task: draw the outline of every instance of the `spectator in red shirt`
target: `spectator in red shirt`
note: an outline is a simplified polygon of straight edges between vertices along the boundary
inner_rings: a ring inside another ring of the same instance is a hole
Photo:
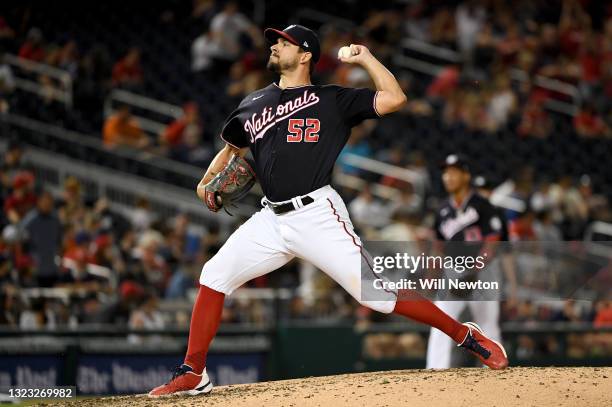
[[[427,89],[427,96],[431,98],[445,98],[451,94],[454,89],[458,86],[459,82],[460,72],[458,67],[453,65],[442,69]]]
[[[590,34],[585,41],[580,54],[581,76],[582,81],[591,84],[598,83],[601,79],[602,74],[601,65],[602,61],[601,48],[601,42],[595,34]]]
[[[141,52],[137,47],[131,47],[125,56],[114,65],[112,73],[112,82],[114,86],[130,88],[139,87],[143,81],[143,72],[140,63]]]
[[[608,103],[605,93],[606,51],[605,42],[604,38],[599,36],[594,33],[591,33],[586,36],[579,54],[580,78],[579,88],[581,93],[582,99],[592,101],[594,105],[600,109],[605,109]]]
[[[201,121],[198,110],[197,104],[193,102],[188,102],[183,107],[183,116],[177,119],[167,126],[161,135],[160,141],[162,145],[166,145],[171,149],[178,147],[184,143],[184,138],[187,132],[193,132],[201,134],[202,130]]]
[[[207,165],[212,158],[213,151],[206,143],[202,143],[203,127],[202,121],[196,104],[191,102],[184,105],[184,115],[170,124],[160,136],[160,144],[167,147],[166,153],[171,159],[198,166]]]
[[[44,59],[46,54],[43,45],[43,38],[41,30],[35,27],[30,29],[28,33],[25,41],[21,47],[19,51],[19,57],[33,61],[40,62]]]
[[[586,104],[575,117],[573,122],[576,131],[579,136],[586,138],[595,138],[610,135],[610,130],[602,118],[597,113],[594,107],[590,104]]]
[[[563,1],[561,15],[559,21],[560,45],[563,52],[570,57],[577,56],[581,45],[584,40],[585,34],[591,27],[591,19],[585,11],[579,1]]]
[[[509,237],[511,241],[531,241],[536,240],[536,235],[535,231],[533,227],[533,223],[535,218],[535,213],[529,210],[519,215],[519,217],[509,222]]]
[[[519,135],[524,137],[529,136],[540,138],[544,138],[548,137],[552,129],[553,124],[551,119],[547,112],[544,110],[542,101],[532,100],[527,103],[521,121],[517,130]]]
[[[612,301],[603,301],[597,305],[597,312],[594,320],[594,324],[595,328],[608,327],[612,326]]]
[[[82,230],[75,233],[71,246],[65,250],[63,257],[64,257],[64,267],[71,268],[76,265],[79,264],[84,267],[88,264],[95,264],[96,259],[93,252],[94,246],[92,243],[92,237],[89,232]]]
[[[36,205],[37,199],[33,192],[34,180],[33,174],[29,172],[23,172],[16,175],[13,181],[13,193],[4,201],[4,211],[11,223],[18,223],[28,211]]]
[[[509,64],[515,62],[516,57],[521,50],[524,44],[524,41],[522,37],[517,23],[512,23],[507,29],[505,37],[498,42],[497,46],[497,50],[501,59],[505,64]]]

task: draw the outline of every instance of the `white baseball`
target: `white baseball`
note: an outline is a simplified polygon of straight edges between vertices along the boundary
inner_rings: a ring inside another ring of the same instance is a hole
[[[350,47],[348,46],[344,46],[340,48],[338,52],[338,59],[343,58],[345,59],[350,57],[353,55]]]

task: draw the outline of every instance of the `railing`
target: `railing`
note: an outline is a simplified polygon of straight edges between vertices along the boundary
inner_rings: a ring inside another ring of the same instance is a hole
[[[27,329],[23,329],[4,326],[0,326],[0,337],[19,336],[50,336],[61,337],[65,336],[84,337],[120,337],[132,334],[145,335],[164,335],[178,337],[188,335],[188,330],[184,328],[177,328],[169,327],[162,329],[153,330],[143,329],[131,329],[108,324],[84,324],[75,328]],[[226,323],[221,325],[219,332],[221,334],[250,334],[267,333],[271,331],[272,325],[267,325],[247,323]]]
[[[85,267],[87,273],[93,276],[99,277],[108,280],[111,286],[116,288],[117,284],[116,276],[111,269],[95,264],[87,263]],[[68,258],[62,258],[62,266],[68,269],[72,270],[77,269],[78,265],[76,261],[72,259]]]
[[[393,59],[394,64],[398,66],[428,75],[433,77],[438,75],[443,68],[443,66],[438,65],[420,60],[406,56],[402,55],[396,55]]]
[[[123,90],[113,89],[106,99],[104,105],[104,112],[105,118],[115,113],[114,104],[123,104],[143,110],[151,112],[174,119],[180,118],[183,114],[183,109],[179,106],[171,104]],[[137,114],[132,114],[138,121],[143,130],[150,132],[154,134],[158,134],[166,128],[167,123],[162,122],[144,117]]]
[[[607,238],[612,238],[612,223],[608,223],[599,221],[597,221],[590,224],[587,228],[585,235],[585,241],[592,241],[596,240],[594,235],[601,235],[609,237]]]
[[[71,299],[74,296],[85,297],[91,292],[84,288],[51,287],[48,288],[44,287],[36,287],[34,288],[21,288],[18,292],[22,299],[27,301],[33,299],[41,298],[56,299],[67,305],[69,304]],[[106,269],[100,266],[89,264],[88,267],[88,272],[95,271],[93,272],[105,270],[105,274],[111,274],[111,269]],[[116,281],[115,277],[109,275],[109,281]],[[98,298],[102,299],[105,296],[101,293],[97,293]]]
[[[334,175],[334,183],[345,188],[348,188],[356,191],[360,191],[364,189],[368,182],[361,178],[356,176],[340,173]],[[397,198],[399,191],[398,189],[377,183],[371,184],[371,190],[372,194],[380,198],[391,200]]]
[[[426,185],[424,185],[422,177],[415,171],[354,154],[345,154],[341,156],[343,164],[347,164],[361,170],[371,172],[383,176],[387,176],[410,183],[414,188],[417,195],[424,197]],[[339,173],[336,179],[337,182],[355,189],[361,189],[366,182],[359,178]],[[377,183],[373,191],[376,195],[388,199],[396,198],[398,191],[396,188],[391,188]]]
[[[61,328],[23,329],[6,326],[0,326],[0,337],[41,336],[51,336],[60,337],[64,336],[87,337],[116,337],[125,336],[130,334],[147,335],[187,336],[189,332],[187,328],[176,328],[170,327],[162,329],[131,329],[109,324],[85,324],[75,328]],[[526,333],[539,334],[554,333],[558,334],[577,333],[612,333],[612,326],[595,327],[591,322],[537,322],[523,323],[510,321],[501,324],[501,331],[505,334],[519,334]],[[396,323],[373,323],[363,328],[355,328],[359,334],[384,332],[389,333],[399,333],[412,332],[427,333],[430,328],[424,325],[407,322],[398,322]],[[223,323],[219,329],[219,334],[238,334],[271,333],[275,331],[275,324],[232,323]],[[324,328],[329,326],[329,321],[305,320],[296,320],[282,323],[294,326]]]
[[[337,27],[341,27],[345,29],[349,30],[353,29],[356,25],[353,21],[330,14],[319,11],[314,9],[308,8],[303,8],[298,10],[294,17],[291,19],[291,23],[296,24],[304,24],[304,21],[312,22],[312,21],[316,22],[320,24],[333,23]]]
[[[595,327],[591,322],[547,322],[541,321],[525,323],[521,322],[509,321],[501,324],[502,333],[577,333],[600,332],[612,332],[612,326],[600,327]],[[377,323],[365,328],[364,332],[378,332],[399,333],[406,332],[409,326],[411,331],[422,332],[427,332],[431,328],[421,325],[413,324],[409,322],[400,322],[396,323]]]
[[[604,257],[612,257],[612,252],[610,243],[612,243],[612,223],[608,223],[599,221],[595,221],[587,226],[584,239],[585,242],[591,242],[588,246],[589,251],[594,254]],[[606,243],[601,243],[603,239]]]
[[[69,72],[52,66],[25,59],[11,54],[4,55],[4,62],[15,68],[26,73],[34,73],[47,76],[58,81],[62,86],[58,88],[52,87],[53,91],[49,95],[54,99],[64,104],[70,109],[73,104],[73,81]],[[35,94],[40,97],[47,96],[44,91],[44,86],[37,81],[26,77],[20,77],[15,74],[15,85],[18,89]]]
[[[438,59],[451,63],[457,63],[462,61],[461,54],[451,49],[440,47],[426,42],[411,38],[406,38],[401,41],[402,47]]]

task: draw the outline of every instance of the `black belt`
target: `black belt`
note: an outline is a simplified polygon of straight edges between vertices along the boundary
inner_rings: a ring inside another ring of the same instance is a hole
[[[281,204],[275,204],[267,200],[267,204],[274,213],[278,215],[286,213],[300,208],[297,208],[292,201]],[[306,196],[302,198],[298,198],[301,202],[303,207],[310,204],[315,201],[311,196]]]

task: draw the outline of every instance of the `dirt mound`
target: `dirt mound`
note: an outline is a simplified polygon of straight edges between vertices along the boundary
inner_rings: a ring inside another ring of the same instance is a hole
[[[209,395],[193,397],[172,397],[161,399],[152,399],[142,395],[81,400],[62,404],[82,407],[115,406],[149,407],[158,406],[186,407],[191,406],[282,406],[286,407],[319,406],[323,407],[366,406],[450,407],[455,406],[483,407],[528,406],[595,406],[599,407],[612,406],[612,367],[598,368],[512,368],[502,371],[492,371],[488,369],[453,369],[444,371],[418,370],[380,372],[320,377],[217,387]]]

